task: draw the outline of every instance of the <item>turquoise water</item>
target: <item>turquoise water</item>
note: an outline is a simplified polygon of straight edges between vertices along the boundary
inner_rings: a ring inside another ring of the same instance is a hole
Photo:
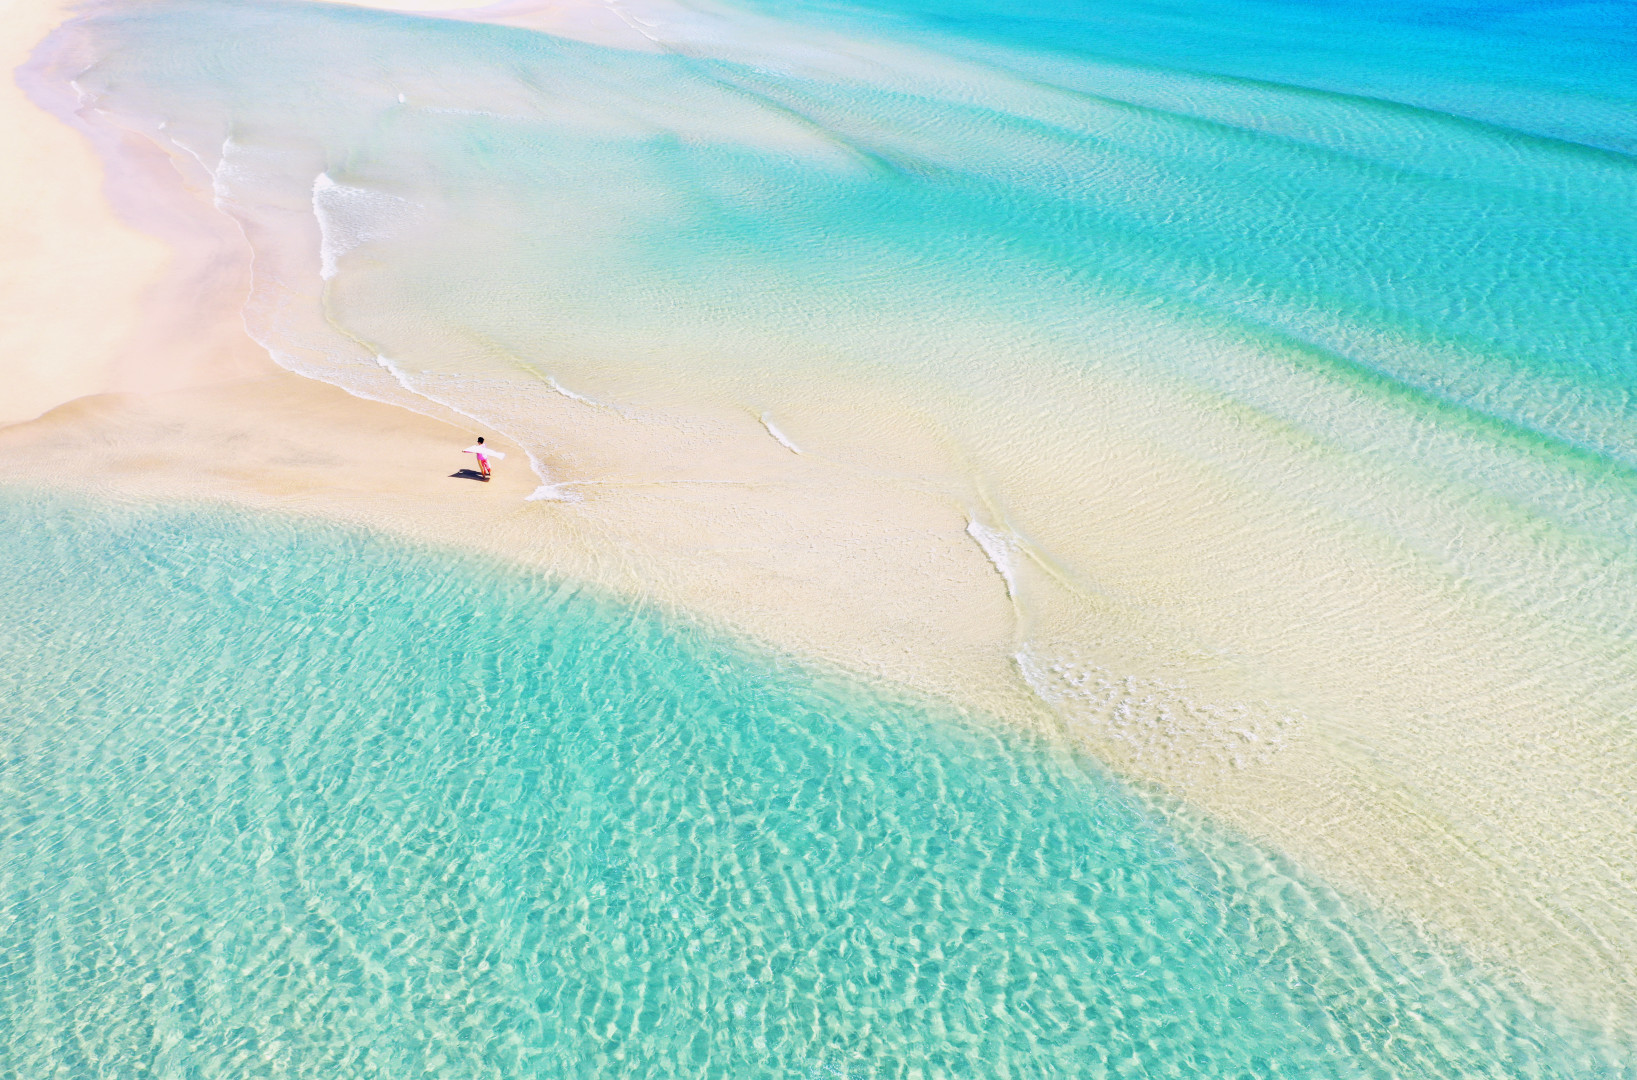
[[[914,701],[893,699],[565,585],[303,523],[200,511],[99,506],[7,490],[0,494],[0,527],[29,551],[0,574],[0,1076],[1263,1077],[1604,1077],[1637,1075],[1627,1060],[1493,976],[1307,879],[1258,848],[1179,818],[1082,761]]]
[[[1246,447],[1190,445],[1188,416],[1146,433],[1218,468],[1377,529],[1493,588],[1545,600],[1558,559],[1536,525],[1597,547],[1582,559],[1637,581],[1629,558],[1637,509],[1637,353],[1633,352],[1637,31],[1628,4],[1342,8],[1296,3],[1068,5],[1044,15],[1004,3],[632,7],[644,53],[518,29],[327,6],[168,2],[103,6],[47,43],[43,81],[101,119],[161,144],[247,230],[258,275],[246,322],[282,363],[376,397],[460,413],[525,445],[544,479],[562,479],[541,405],[562,387],[634,410],[700,401],[775,414],[818,449],[865,470],[873,459],[847,426],[849,380],[860,379],[947,431],[996,503],[1024,504],[1036,473],[1089,467],[1097,458],[1082,402],[1111,374],[1194,400],[1205,421],[1248,412],[1307,450],[1349,457],[1342,477],[1255,467]],[[1018,532],[1051,552],[1053,517],[1017,510]],[[1521,549],[1470,550],[1465,538],[1497,529]]]
[[[546,499],[587,492],[587,529],[698,555],[648,579],[751,580],[739,563],[764,554],[790,622],[836,620],[802,596],[874,596],[845,554],[894,546],[935,504],[971,520],[1009,595],[1017,669],[1082,740],[1122,768],[1218,799],[1604,1018],[1637,1016],[1637,21],[1629,4],[1058,3],[1048,11],[1002,2],[620,2],[607,40],[313,3],[104,2],[57,30],[21,77],[37,100],[99,133],[118,189],[162,157],[242,231],[255,267],[244,324],[285,367],[511,439],[525,450]],[[74,624],[16,625],[21,700],[57,703],[10,730],[57,725],[66,700],[134,739],[145,729],[96,695],[50,689],[102,648],[111,689],[185,673],[140,698],[217,720],[123,767],[169,808],[246,800],[203,824],[142,804],[83,804],[98,824],[126,814],[213,844],[210,860],[170,845],[96,871],[116,834],[62,832],[88,867],[46,906],[113,896],[160,864],[180,885],[108,925],[138,927],[148,970],[103,982],[124,932],[29,931],[28,1061],[112,1046],[191,1047],[212,1031],[223,1069],[1087,1074],[1138,1058],[1151,1074],[1596,1075],[1583,1043],[1481,972],[1453,969],[1372,918],[1246,846],[1178,825],[1082,767],[646,617],[487,572],[435,567],[354,538],[17,504],[54,544],[103,544]],[[735,436],[780,432],[820,465],[740,474]],[[202,647],[184,660],[163,604],[120,560],[154,563]],[[685,447],[689,481],[615,445]],[[226,612],[241,584],[292,598]],[[219,926],[223,944],[196,950],[182,927]],[[820,545],[836,580],[799,581]]]
[[[1183,2],[1090,3],[1078,0],[1033,9],[1003,0],[879,0],[859,5],[763,0],[760,7],[794,16],[804,13],[864,19],[889,13],[906,22],[971,40],[998,40],[1061,54],[1242,79],[1338,94],[1366,96],[1589,146],[1627,152],[1637,149],[1630,109],[1637,104],[1637,22],[1629,4],[1568,2],[1492,3],[1469,1],[1339,6],[1319,0],[1190,0]]]

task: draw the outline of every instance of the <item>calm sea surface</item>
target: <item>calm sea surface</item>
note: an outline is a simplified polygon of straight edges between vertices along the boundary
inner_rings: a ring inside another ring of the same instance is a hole
[[[1084,760],[909,701],[889,699],[672,621],[550,582],[305,524],[180,510],[108,508],[5,490],[0,525],[29,551],[0,573],[0,1072],[9,1076],[603,1077],[1625,1076],[1619,1055],[1503,981],[1302,876],[1269,854],[1141,798]]]

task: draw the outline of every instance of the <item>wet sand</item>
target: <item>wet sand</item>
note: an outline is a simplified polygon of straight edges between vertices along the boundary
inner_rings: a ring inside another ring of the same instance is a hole
[[[1307,556],[1299,579],[1276,582],[1197,539],[1233,535],[1233,551],[1273,550],[1279,507],[1223,502],[1206,478],[1111,435],[1101,460],[1125,464],[1101,489],[1096,535],[1064,527],[1048,544],[1100,569],[1101,582],[1127,601],[1067,604],[1061,625],[1031,627],[1036,639],[1066,642],[1057,671],[1031,673],[1063,712],[1061,722],[1030,689],[1018,660],[1018,612],[995,565],[967,529],[980,493],[904,422],[878,438],[899,467],[863,472],[835,457],[792,451],[755,415],[723,408],[647,425],[563,396],[547,420],[560,437],[546,468],[570,499],[526,501],[539,482],[515,446],[489,485],[452,475],[472,463],[458,451],[479,434],[459,422],[368,401],[277,368],[244,333],[239,309],[248,289],[248,247],[165,160],[125,183],[115,202],[165,241],[123,225],[101,192],[101,166],[83,138],[10,91],[0,115],[31,157],[4,190],[0,266],[25,289],[7,293],[0,358],[15,389],[0,400],[0,454],[8,481],[62,487],[107,498],[209,500],[366,526],[421,543],[473,549],[706,619],[789,652],[929,693],[1026,726],[1056,726],[1136,780],[1157,782],[1345,884],[1413,913],[1573,997],[1583,993],[1609,1019],[1637,1015],[1637,928],[1619,900],[1629,896],[1630,832],[1621,835],[1623,764],[1609,773],[1608,727],[1582,720],[1547,737],[1534,722],[1576,686],[1572,668],[1530,681],[1506,674],[1550,623],[1497,637],[1509,616],[1427,592],[1432,583],[1366,544]],[[1068,661],[1067,642],[1161,637],[1177,625],[1299,674],[1289,699],[1328,721],[1301,714],[1274,753],[1240,755],[1204,742],[1175,754],[1162,739],[1109,726],[1109,702],[1162,700],[1171,689],[1156,681],[1096,691],[1110,654]],[[8,27],[5,48],[16,64],[61,10],[38,3]],[[506,19],[564,20],[569,7],[506,8]],[[1150,507],[1188,525],[1162,549]],[[1055,480],[1042,476],[1012,486],[1045,492]],[[591,17],[587,35],[624,33]],[[1301,635],[1288,632],[1294,610],[1307,618]],[[1121,431],[1117,399],[1103,426]]]

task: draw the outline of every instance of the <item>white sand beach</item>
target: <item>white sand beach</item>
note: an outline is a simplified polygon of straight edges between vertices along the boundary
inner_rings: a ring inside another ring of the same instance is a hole
[[[1331,549],[1301,548],[1279,517],[1290,510],[1180,457],[1168,458],[1126,424],[1133,407],[1112,379],[1103,398],[1074,403],[1097,431],[1107,475],[1037,476],[1021,464],[1010,478],[1037,548],[1098,571],[1089,583],[1018,552],[1014,587],[1068,597],[1039,609],[1030,639],[1059,645],[1051,671],[1020,662],[1019,610],[995,564],[1009,540],[985,545],[968,530],[985,497],[936,433],[877,393],[846,438],[824,432],[817,451],[754,411],[724,407],[647,425],[562,394],[540,420],[558,437],[544,465],[563,498],[527,500],[540,482],[515,444],[489,485],[452,475],[471,464],[459,451],[484,432],[429,404],[423,416],[281,370],[243,330],[250,250],[235,225],[154,151],[142,176],[119,176],[110,202],[101,161],[85,135],[40,110],[10,81],[0,96],[0,135],[17,150],[0,188],[0,456],[8,481],[119,499],[203,500],[364,526],[420,543],[477,551],[700,618],[784,650],[1041,730],[1060,730],[1134,780],[1161,785],[1331,878],[1411,914],[1612,1022],[1637,1018],[1637,917],[1629,906],[1634,844],[1626,763],[1608,763],[1617,686],[1581,687],[1575,666],[1518,679],[1532,640],[1557,632],[1552,620],[1447,591],[1390,545],[1366,534]],[[653,45],[601,4],[500,4],[493,18],[632,50]],[[0,53],[12,70],[69,8],[45,0],[9,0]],[[1123,730],[1108,717],[1179,708],[1176,701],[1206,705],[1194,718]],[[1129,679],[1115,666],[1136,644],[1171,666]],[[1598,699],[1592,712],[1563,716],[1560,703],[1579,694]],[[1296,573],[1269,574],[1266,555],[1280,547]],[[1588,640],[1584,656],[1619,645]],[[894,467],[860,470],[870,455]]]

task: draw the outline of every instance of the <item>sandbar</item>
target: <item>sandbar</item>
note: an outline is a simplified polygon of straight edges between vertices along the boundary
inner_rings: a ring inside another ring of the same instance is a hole
[[[0,358],[8,391],[0,401],[0,453],[10,481],[110,498],[217,502],[376,529],[412,542],[472,550],[711,622],[802,658],[830,664],[1078,743],[1138,782],[1163,787],[1328,875],[1425,920],[1619,1023],[1637,1018],[1637,917],[1617,910],[1632,838],[1618,834],[1619,794],[1543,796],[1514,782],[1534,769],[1569,778],[1597,767],[1601,745],[1583,729],[1551,743],[1523,740],[1533,706],[1568,692],[1558,679],[1519,685],[1491,739],[1461,736],[1462,715],[1417,714],[1413,703],[1435,692],[1456,701],[1466,672],[1436,670],[1410,652],[1455,657],[1471,641],[1471,686],[1483,685],[1491,622],[1454,602],[1437,635],[1392,645],[1399,628],[1423,626],[1424,590],[1413,572],[1321,554],[1291,593],[1313,616],[1314,648],[1287,661],[1310,669],[1340,710],[1399,717],[1398,760],[1373,752],[1370,731],[1355,741],[1294,734],[1279,753],[1241,763],[1213,753],[1161,758],[1095,724],[1049,708],[1019,654],[1017,608],[993,549],[971,530],[974,493],[957,491],[958,480],[905,470],[867,474],[801,448],[764,415],[721,409],[672,424],[645,424],[562,394],[548,419],[559,438],[546,465],[564,497],[530,500],[540,483],[515,445],[488,485],[458,475],[475,431],[457,417],[374,402],[278,368],[242,328],[250,251],[235,227],[157,156],[108,194],[94,148],[11,86],[0,98],[0,126],[26,162],[0,188]],[[1226,513],[1204,496],[1169,552],[1140,543],[1141,503],[1154,478],[1134,468],[1126,489],[1111,479],[1109,499],[1132,513],[1112,516],[1097,557],[1132,596],[1150,589],[1178,619],[1233,629],[1275,609],[1252,577],[1190,563],[1198,536],[1230,533]],[[602,5],[514,4],[493,8],[494,18],[627,48],[648,47]],[[1368,618],[1382,639],[1360,647],[1395,656],[1400,681],[1373,689],[1325,628]],[[0,51],[13,68],[67,9],[43,0],[12,4]],[[1512,825],[1557,815],[1580,822],[1560,843]],[[1124,610],[1091,606],[1061,636],[1095,637],[1097,617],[1119,622]],[[1237,506],[1244,549],[1267,543],[1248,507]],[[1437,758],[1438,746],[1462,748],[1460,761]]]

